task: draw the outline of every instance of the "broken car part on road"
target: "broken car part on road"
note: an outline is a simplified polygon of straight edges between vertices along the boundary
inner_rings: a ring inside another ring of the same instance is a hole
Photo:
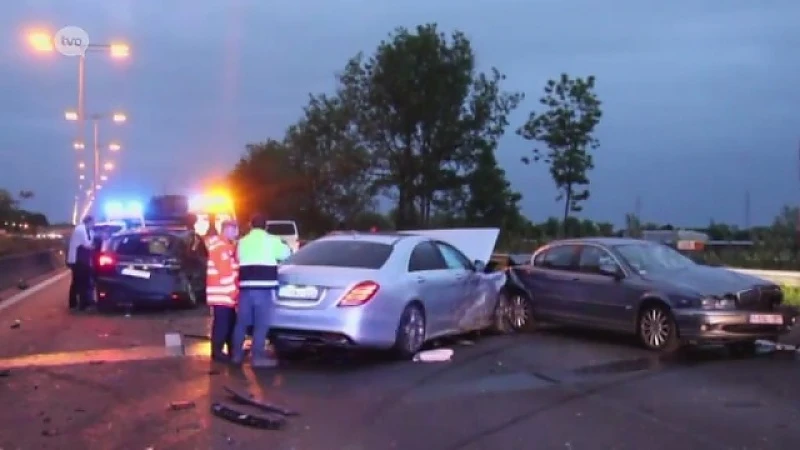
[[[250,396],[242,394],[229,387],[224,387],[224,390],[228,393],[231,400],[240,405],[249,406],[271,415],[265,416],[260,416],[239,411],[217,401],[211,405],[211,412],[216,416],[223,419],[240,425],[268,430],[277,430],[282,429],[286,422],[287,417],[300,415],[299,412],[291,411],[272,404],[265,403],[254,400]]]

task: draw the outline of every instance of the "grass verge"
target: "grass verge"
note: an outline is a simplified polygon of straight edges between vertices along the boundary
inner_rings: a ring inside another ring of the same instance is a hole
[[[800,286],[793,286],[783,285],[784,299],[784,304],[793,306],[800,307]]]

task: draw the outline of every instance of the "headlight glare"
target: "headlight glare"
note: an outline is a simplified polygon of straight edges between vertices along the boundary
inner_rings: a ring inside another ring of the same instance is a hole
[[[736,304],[735,300],[727,298],[705,298],[701,300],[701,307],[704,309],[727,310],[734,309],[736,308]]]

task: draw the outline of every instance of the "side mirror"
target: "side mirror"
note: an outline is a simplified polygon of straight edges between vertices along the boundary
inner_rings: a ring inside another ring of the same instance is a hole
[[[475,260],[473,263],[475,271],[481,273],[479,272],[484,272],[486,269],[486,264],[483,262],[479,260]]]
[[[609,263],[607,264],[602,264],[598,267],[601,274],[609,276],[614,278],[618,280],[623,278],[623,275],[620,269],[616,264]]]

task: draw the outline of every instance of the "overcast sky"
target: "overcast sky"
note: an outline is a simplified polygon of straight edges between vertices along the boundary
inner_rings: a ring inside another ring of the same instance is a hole
[[[87,113],[124,109],[130,120],[123,126],[101,125],[100,141],[120,140],[123,146],[118,173],[105,192],[132,199],[163,191],[186,192],[203,180],[224,175],[238,159],[245,143],[281,137],[286,127],[298,118],[308,93],[332,90],[335,74],[356,51],[370,52],[394,28],[436,21],[444,31],[459,29],[471,38],[482,68],[495,66],[508,75],[506,88],[525,92],[528,98],[512,118],[513,125],[497,154],[515,188],[523,194],[524,213],[537,222],[562,211],[546,167],[524,167],[518,162],[531,146],[513,133],[536,103],[546,80],[564,71],[575,76],[596,75],[605,116],[597,131],[602,145],[595,153],[596,168],[591,174],[591,197],[583,216],[620,223],[640,197],[642,219],[691,226],[714,220],[744,224],[746,191],[751,195],[751,224],[769,222],[783,204],[798,202],[800,183],[800,85],[797,80],[800,73],[800,0],[675,0],[668,2],[632,0],[289,0],[17,0],[2,7],[0,34],[6,43],[0,50],[0,158],[0,186],[12,190],[33,189],[37,197],[28,204],[57,220],[69,218],[77,179],[75,151],[70,148],[76,128],[63,120],[63,111],[76,105],[77,59],[58,55],[32,54],[25,46],[24,32],[31,27],[59,28],[72,24],[86,29],[94,43],[106,43],[119,38],[131,43],[132,59],[122,63],[94,53],[87,60]]]

